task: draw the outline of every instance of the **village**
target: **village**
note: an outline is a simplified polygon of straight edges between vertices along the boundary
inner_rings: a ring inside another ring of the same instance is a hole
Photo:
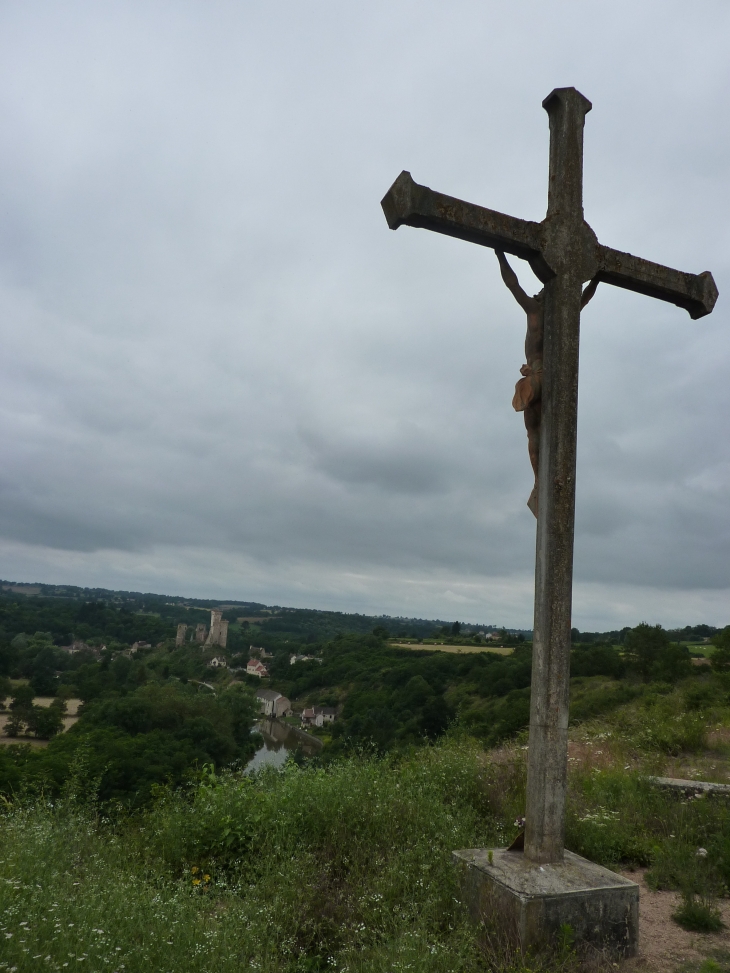
[[[318,728],[334,723],[338,715],[337,708],[317,705],[297,707],[290,699],[272,687],[257,689],[256,694],[260,714],[266,718],[285,721],[290,725]],[[249,660],[244,668],[230,668],[225,654],[218,652],[207,659],[207,667],[214,669],[228,669],[234,678],[244,675],[262,680],[270,680],[270,673],[265,661],[274,658],[264,647],[249,645]],[[220,610],[212,609],[209,629],[202,623],[198,623],[191,632],[191,640],[207,649],[226,649],[229,623],[223,618]],[[305,662],[316,662],[321,664],[322,660],[315,656],[298,653],[290,653],[289,666]],[[177,626],[176,646],[183,646],[188,639],[188,625],[181,624]],[[136,645],[131,649],[136,652]]]

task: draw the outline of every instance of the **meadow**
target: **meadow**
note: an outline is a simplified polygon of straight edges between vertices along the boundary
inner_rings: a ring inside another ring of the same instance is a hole
[[[183,787],[157,787],[151,804],[138,812],[98,799],[92,762],[80,752],[61,796],[50,800],[42,792],[21,794],[5,802],[0,820],[0,969],[62,971],[75,968],[116,971],[228,971],[248,969],[277,973],[320,971],[411,971],[415,973],[577,971],[587,963],[566,941],[550,954],[522,957],[497,929],[477,929],[465,918],[449,855],[454,848],[507,844],[516,833],[515,819],[524,812],[525,736],[490,750],[456,727],[435,743],[382,756],[366,749],[322,766],[315,761],[249,777],[207,765]],[[730,750],[724,733],[730,725],[730,687],[727,675],[707,670],[675,684],[649,683],[604,715],[579,722],[572,728],[567,843],[570,849],[613,868],[643,868],[652,887],[678,889],[687,908],[684,920],[700,928],[717,918],[716,904],[730,885],[730,811],[727,800],[666,794],[648,779],[685,760],[684,770],[730,780]],[[606,677],[586,677],[575,686],[578,700],[606,693]],[[730,955],[715,954],[703,970],[730,970]]]

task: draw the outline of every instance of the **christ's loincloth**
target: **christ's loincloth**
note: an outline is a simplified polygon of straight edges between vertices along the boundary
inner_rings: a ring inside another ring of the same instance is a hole
[[[515,411],[525,411],[530,405],[539,401],[541,397],[542,381],[542,361],[538,359],[530,365],[523,365],[520,370],[523,377],[516,384],[512,404]]]
[[[520,369],[523,378],[516,383],[512,404],[515,411],[523,412],[525,425],[528,437],[528,450],[535,477],[535,482],[527,504],[536,518],[538,513],[538,485],[539,447],[542,405],[541,401],[542,383],[542,360],[536,359],[531,365],[525,364]]]

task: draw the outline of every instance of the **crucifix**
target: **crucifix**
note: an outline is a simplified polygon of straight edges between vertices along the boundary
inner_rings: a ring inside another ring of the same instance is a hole
[[[537,315],[542,347],[522,373],[529,385],[517,386],[515,408],[521,404],[520,395],[540,404],[540,415],[525,416],[535,428],[530,450],[537,466],[535,491],[529,503],[537,519],[533,653],[524,856],[534,863],[562,862],[564,844],[574,523],[580,311],[600,283],[607,283],[678,305],[695,319],[712,312],[718,293],[712,275],[680,272],[600,244],[584,218],[582,196],[583,128],[591,103],[574,88],[557,88],[543,101],[550,129],[548,206],[546,218],[540,223],[519,219],[436,192],[415,183],[409,172],[403,171],[381,202],[390,229],[404,225],[425,228],[496,250],[505,281],[519,301],[521,290],[503,254],[508,253],[527,261],[544,286],[533,307],[527,307],[529,344],[530,314]]]

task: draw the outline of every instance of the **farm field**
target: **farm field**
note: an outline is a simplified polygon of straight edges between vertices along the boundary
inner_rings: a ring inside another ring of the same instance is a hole
[[[454,654],[492,653],[502,655],[511,655],[514,651],[514,647],[497,646],[487,645],[456,645],[425,643],[423,644],[399,642],[390,642],[391,647],[413,650],[423,651],[444,652]]]

